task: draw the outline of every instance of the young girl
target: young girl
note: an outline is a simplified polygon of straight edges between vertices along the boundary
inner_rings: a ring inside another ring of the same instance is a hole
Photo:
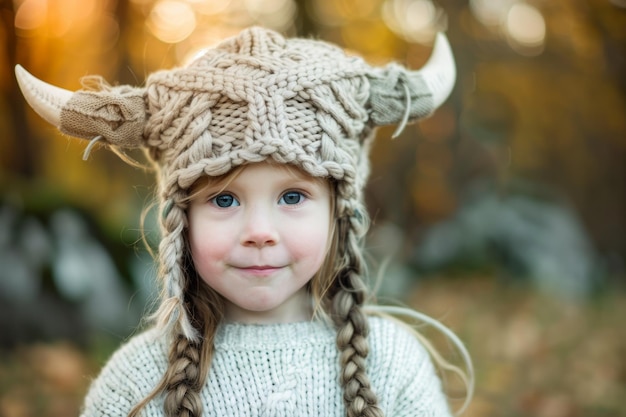
[[[454,61],[445,36],[438,35],[432,57],[420,71],[410,71],[396,64],[377,69],[327,43],[302,39],[285,39],[273,31],[254,27],[208,50],[187,67],[151,74],[143,88],[103,86],[101,91],[69,92],[41,82],[18,66],[15,71],[27,101],[41,116],[67,134],[91,140],[85,154],[98,142],[117,149],[143,147],[157,168],[162,236],[158,253],[161,299],[151,328],[130,340],[114,354],[91,386],[82,411],[82,416],[450,416],[450,411],[428,352],[412,333],[365,303],[372,302],[364,284],[365,268],[361,243],[369,223],[361,196],[368,173],[368,152],[376,126],[413,121],[428,115],[448,97],[455,80]]]

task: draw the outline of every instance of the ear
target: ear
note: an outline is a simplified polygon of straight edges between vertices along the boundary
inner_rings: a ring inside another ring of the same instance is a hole
[[[18,64],[15,69],[17,81],[27,102],[41,117],[64,133],[73,136],[88,139],[101,136],[106,143],[124,148],[136,148],[143,145],[143,133],[146,117],[144,90],[125,86],[96,92],[88,91],[71,92],[46,83],[36,78]]]
[[[370,95],[369,100],[370,118],[375,125],[387,125],[416,120],[429,115],[447,99],[455,83],[456,73],[454,58],[448,40],[444,34],[439,33],[436,38],[433,52],[427,63],[420,70],[412,71],[396,64],[392,64],[368,75],[370,82]]]

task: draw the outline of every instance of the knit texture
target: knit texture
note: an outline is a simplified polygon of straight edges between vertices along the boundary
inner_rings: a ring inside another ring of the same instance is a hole
[[[237,417],[300,417],[344,417],[345,413],[341,390],[338,383],[338,354],[335,344],[335,330],[319,321],[270,325],[223,324],[218,331],[216,339],[216,351],[206,384],[201,393],[204,412],[202,416]],[[413,335],[397,324],[383,318],[370,318],[371,334],[371,352],[367,360],[370,379],[379,399],[379,404],[386,416],[401,417],[447,417],[451,415],[429,355]],[[155,331],[148,331],[133,338],[113,355],[91,387],[85,401],[81,417],[125,417],[132,407],[149,393],[158,382],[167,366],[167,347],[163,339],[155,339]],[[156,399],[147,406],[142,415],[146,417],[163,416],[162,400]]]
[[[333,178],[345,184],[340,191],[344,199],[350,201],[356,197],[368,174],[367,148],[362,145],[371,132],[367,107],[370,86],[367,75],[372,70],[361,58],[347,57],[341,49],[324,42],[301,39],[286,39],[274,32],[260,28],[251,28],[207,51],[186,67],[153,73],[147,80],[147,105],[150,116],[145,129],[145,141],[163,172],[163,195],[172,196],[178,190],[185,190],[202,175],[217,176],[228,172],[237,166],[269,159],[282,164],[293,164],[313,176]]]
[[[145,123],[145,104],[142,90],[125,86],[110,88],[104,85],[99,86],[109,91],[79,91],[73,94],[71,98],[61,110],[61,121],[60,130],[64,133],[79,137],[93,138],[93,132],[97,132],[109,142],[123,148],[136,148],[140,145],[135,138],[142,136]]]
[[[181,304],[185,278],[180,266],[184,255],[184,211],[189,188],[200,176],[217,176],[227,173],[237,166],[268,160],[296,166],[312,176],[334,179],[337,183],[336,213],[338,217],[350,217],[363,210],[363,189],[369,173],[368,154],[376,122],[394,123],[406,117],[413,121],[433,111],[432,95],[417,73],[412,76],[395,64],[386,69],[373,69],[362,58],[346,55],[342,49],[325,42],[299,38],[287,39],[273,31],[254,26],[206,51],[186,67],[152,73],[146,82],[147,119],[142,140],[160,170],[159,191],[163,216],[163,238],[160,248],[161,274],[165,289],[161,307],[158,313],[160,326],[170,333],[181,332],[190,339],[197,338]]]
[[[293,165],[314,177],[328,178],[336,182],[336,215],[340,218],[358,217],[363,210],[363,191],[369,172],[368,156],[375,127],[400,122],[400,130],[406,123],[428,116],[435,108],[433,85],[420,71],[411,71],[393,63],[383,68],[372,67],[359,57],[348,55],[339,47],[323,41],[299,38],[286,39],[278,33],[261,27],[251,27],[207,50],[186,66],[152,73],[142,87],[121,86],[112,87],[101,80],[65,100],[65,93],[61,93],[58,126],[63,133],[92,140],[86,150],[87,156],[95,142],[123,149],[143,148],[157,169],[158,191],[162,237],[159,249],[159,275],[163,289],[157,322],[164,332],[174,337],[181,333],[190,340],[197,341],[199,336],[191,324],[183,305],[183,290],[187,284],[186,274],[181,268],[185,254],[186,207],[190,188],[201,176],[221,176],[238,166],[269,160],[276,163]],[[57,93],[43,89],[30,98],[50,106],[53,101],[43,99]],[[41,87],[41,81],[22,81],[26,87]]]
[[[199,336],[192,326],[183,305],[183,291],[188,281],[182,268],[185,249],[186,206],[190,186],[202,176],[220,176],[241,165],[268,160],[296,166],[312,176],[333,179],[337,184],[336,213],[339,218],[359,218],[363,211],[363,189],[369,173],[368,155],[374,130],[378,126],[399,123],[398,132],[408,123],[429,115],[449,92],[454,82],[455,70],[449,46],[438,49],[436,64],[414,72],[396,64],[373,68],[360,58],[345,53],[341,48],[322,41],[298,38],[287,39],[271,30],[253,26],[207,50],[187,66],[152,73],[142,87],[121,86],[112,88],[102,80],[86,90],[70,93],[45,84],[19,69],[16,74],[30,104],[64,133],[91,140],[84,157],[98,143],[121,148],[143,148],[157,169],[162,237],[159,250],[159,276],[163,289],[157,322],[163,331],[173,337],[181,333],[190,340],[197,341]]]
[[[339,191],[348,204],[340,206],[352,215],[352,200],[360,198],[360,193],[369,173],[367,160],[372,129],[375,125],[398,123],[406,115],[411,121],[426,116],[433,110],[432,95],[419,74],[409,75],[406,69],[397,65],[374,69],[359,57],[347,56],[342,49],[325,42],[298,38],[286,39],[271,30],[255,27],[243,31],[238,35],[207,51],[186,67],[156,72],[149,76],[146,83],[147,121],[143,138],[159,165],[165,172],[164,194],[170,196],[178,189],[186,190],[201,175],[217,176],[245,163],[260,162],[269,158],[279,163],[296,165],[312,176],[333,178],[345,184]]]
[[[187,66],[153,73],[142,87],[110,87],[101,81],[95,91],[63,92],[16,73],[32,102],[39,102],[40,114],[67,134],[90,139],[86,156],[97,142],[122,149],[142,147],[157,169],[161,238],[158,251],[160,303],[154,315],[155,329],[133,339],[114,356],[93,386],[86,401],[85,416],[123,416],[155,389],[169,400],[152,401],[143,412],[147,415],[189,416],[210,415],[383,417],[410,415],[448,416],[441,388],[426,354],[412,337],[386,322],[373,319],[371,332],[361,307],[368,294],[362,279],[365,271],[361,241],[369,225],[363,203],[363,189],[369,173],[368,155],[376,126],[400,123],[395,135],[408,123],[429,115],[451,88],[455,73],[447,47],[434,54],[446,65],[426,65],[423,71],[412,71],[395,64],[379,69],[329,43],[308,39],[286,39],[273,31],[254,26],[206,51]],[[187,209],[192,185],[203,176],[221,176],[239,166],[266,161],[295,166],[311,176],[328,179],[333,187],[334,226],[337,234],[335,262],[325,278],[333,279],[325,291],[315,294],[335,324],[333,328],[316,323],[268,326],[218,325],[222,312],[197,308],[219,304],[213,296],[193,298],[194,273],[189,258]],[[201,393],[197,393],[204,380],[197,370],[209,367],[211,372]],[[213,332],[217,327],[220,332],[213,352]]]

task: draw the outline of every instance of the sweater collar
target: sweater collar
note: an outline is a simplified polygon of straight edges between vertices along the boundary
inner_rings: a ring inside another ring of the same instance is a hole
[[[334,343],[336,336],[336,332],[330,325],[318,320],[305,322],[270,324],[256,324],[222,323],[218,329],[215,340],[216,349],[252,349],[256,350],[279,349],[299,347],[327,345],[329,343]]]

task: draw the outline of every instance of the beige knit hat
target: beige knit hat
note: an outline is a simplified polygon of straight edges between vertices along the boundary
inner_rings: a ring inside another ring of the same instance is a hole
[[[354,216],[362,204],[362,190],[369,172],[368,153],[374,127],[400,123],[400,130],[408,122],[427,116],[447,98],[453,87],[456,75],[453,57],[445,35],[438,34],[431,58],[420,71],[411,71],[393,63],[383,68],[373,68],[357,57],[347,56],[340,48],[324,42],[306,39],[286,39],[277,33],[263,28],[253,27],[205,52],[188,66],[154,73],[148,77],[145,87],[106,87],[99,91],[70,92],[40,81],[17,65],[16,75],[25,98],[37,113],[64,133],[91,140],[87,152],[97,142],[124,148],[145,148],[159,168],[160,199],[164,217],[171,217],[163,226],[163,237],[160,247],[161,273],[164,284],[161,324],[169,331],[175,327],[191,340],[197,336],[182,307],[185,276],[180,266],[184,251],[185,201],[190,186],[202,175],[218,176],[239,165],[272,159],[278,163],[293,164],[313,176],[334,178],[338,183],[337,205],[339,216]]]

